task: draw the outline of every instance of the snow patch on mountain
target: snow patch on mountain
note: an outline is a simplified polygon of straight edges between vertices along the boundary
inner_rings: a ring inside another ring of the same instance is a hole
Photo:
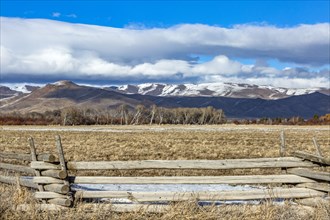
[[[287,95],[292,96],[308,94],[318,91],[318,89],[288,89],[286,92]]]
[[[44,86],[44,84],[28,83],[1,83],[2,86],[5,86],[11,89],[12,90],[19,92],[26,93],[31,93],[34,89],[39,88],[43,86]]]

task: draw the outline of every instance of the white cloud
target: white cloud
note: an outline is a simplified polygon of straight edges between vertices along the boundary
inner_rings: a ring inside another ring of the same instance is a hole
[[[29,19],[7,18],[1,17],[1,78],[13,79],[23,75],[53,79],[65,76],[75,79],[89,79],[93,78],[103,80],[138,81],[159,80],[164,81],[179,80],[184,81],[192,78],[200,82],[211,82],[215,80],[277,85],[282,83],[291,87],[309,86],[329,86],[329,68],[322,71],[311,71],[305,68],[288,67],[282,70],[266,65],[266,59],[275,59],[293,63],[295,67],[301,63],[305,66],[321,66],[329,64],[330,30],[330,24],[301,25],[289,28],[280,28],[269,26],[238,25],[232,28],[225,28],[196,24],[180,25],[168,28],[139,29],[123,28],[116,28],[69,23],[40,19]],[[215,57],[208,62],[196,63],[192,57],[197,54]],[[257,59],[257,64],[245,64],[235,61],[233,57],[242,58]]]
[[[192,70],[193,73],[204,74],[236,74],[242,71],[242,66],[243,65],[238,62],[232,61],[228,59],[228,57],[221,55],[222,56],[217,56],[212,60],[211,61],[196,65],[195,66]]]
[[[61,13],[57,12],[53,12],[52,15],[52,17],[56,17],[57,18],[61,16]]]
[[[76,71],[77,72],[84,75],[102,75],[106,77],[110,75],[113,77],[122,77],[122,78],[126,77],[129,72],[132,68],[128,66],[123,66],[112,63],[110,63],[98,58],[91,58],[87,60],[82,60],[82,61]]]
[[[180,60],[160,60],[155,63],[145,63],[137,65],[132,68],[130,72],[133,74],[139,74],[149,76],[166,77],[177,74],[177,73],[188,74],[191,72],[191,68],[188,63],[188,62]]]
[[[137,30],[68,23],[41,19],[27,19],[7,18],[1,17],[2,27],[2,45],[13,50],[17,53],[33,53],[35,48],[40,48],[60,46],[74,49],[76,51],[92,51],[96,53],[110,61],[132,62],[151,61],[162,59],[173,59],[184,58],[189,59],[190,54],[216,55],[221,54],[231,57],[231,56],[247,58],[271,58],[291,62],[310,64],[328,64],[329,50],[330,25],[327,23],[311,25],[304,25],[288,28],[278,28],[270,26],[253,26],[243,25],[232,28],[224,28],[198,24],[194,25],[188,24],[165,28],[143,29]]]

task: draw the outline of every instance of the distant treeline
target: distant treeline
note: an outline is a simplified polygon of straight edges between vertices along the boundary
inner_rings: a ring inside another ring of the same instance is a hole
[[[91,108],[83,109],[72,107],[59,110],[47,111],[43,113],[33,112],[23,114],[15,112],[6,114],[0,114],[0,124],[3,125],[131,125],[154,124],[193,124],[197,125],[230,123],[239,124],[254,124],[277,125],[330,125],[330,114],[323,116],[314,115],[313,118],[306,120],[300,117],[282,118],[279,117],[275,118],[245,119],[227,120],[224,111],[220,109],[216,109],[212,107],[200,108],[170,108],[158,107],[154,105],[148,108],[142,105],[139,105],[134,108],[125,105],[121,105],[116,109],[110,109],[106,111]]]
[[[207,124],[221,124],[226,122],[225,113],[220,109],[216,109],[212,107],[200,108],[168,108],[158,107],[154,105],[148,108],[142,105],[137,105],[134,109],[126,105],[121,105],[116,109],[110,109],[107,111],[89,108],[90,109],[81,109],[73,107],[60,110],[47,111],[43,113],[34,112],[22,114],[16,112],[8,114],[0,114],[0,124],[3,125],[130,125],[153,124],[198,124],[202,125]]]
[[[316,114],[311,118],[306,120],[304,118],[297,116],[298,117],[285,118],[281,118],[279,117],[275,118],[271,118],[251,119],[247,119],[233,120],[234,125],[235,124],[254,124],[275,125],[330,125],[330,114],[327,114],[323,116],[320,116]]]

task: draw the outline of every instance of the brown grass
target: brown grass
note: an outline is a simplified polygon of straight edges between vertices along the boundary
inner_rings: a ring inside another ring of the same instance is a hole
[[[312,142],[312,136],[316,137],[324,155],[330,158],[330,126],[242,126],[227,125],[223,126],[121,126],[65,127],[66,131],[28,130],[49,128],[58,129],[62,127],[36,127],[24,126],[20,127],[8,126],[0,128],[0,151],[10,152],[29,153],[27,142],[27,137],[34,137],[38,152],[52,152],[56,153],[54,135],[61,134],[65,155],[68,160],[86,161],[101,160],[132,160],[155,159],[173,160],[178,159],[211,159],[275,157],[279,156],[280,141],[279,136],[281,130],[285,130],[287,142],[287,155],[297,150],[301,150],[309,152],[316,152]],[[11,207],[19,204],[30,203],[32,208],[35,202],[31,197],[30,192],[23,188],[8,185],[0,184],[0,219],[140,219],[329,219],[330,209],[330,204],[321,204],[314,209],[288,203],[281,205],[275,205],[267,202],[261,205],[229,205],[217,207],[198,207],[193,201],[173,204],[170,211],[164,214],[150,214],[142,211],[122,214],[100,209],[96,212],[87,212],[81,209],[81,204],[77,204],[76,208],[61,212],[46,213],[33,210],[26,213],[13,211]],[[130,176],[175,175],[232,175],[280,173],[280,169],[250,169],[248,170],[220,171],[157,171],[152,170],[136,171],[111,171],[101,172],[105,175]],[[80,174],[101,175],[96,172],[83,172]]]

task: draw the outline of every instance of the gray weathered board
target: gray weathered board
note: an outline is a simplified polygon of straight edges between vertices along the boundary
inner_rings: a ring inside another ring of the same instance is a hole
[[[315,190],[304,188],[273,188],[269,189],[256,189],[244,191],[237,190],[229,191],[211,191],[201,192],[203,191],[195,192],[138,192],[116,191],[76,191],[76,198],[121,198],[128,199],[132,201],[143,202],[170,201],[178,201],[195,199],[203,201],[222,201],[239,200],[274,199],[278,198],[285,199],[303,198],[318,197],[323,196],[326,194]],[[38,199],[59,198],[65,198],[65,196],[60,194],[49,192],[36,192],[34,196]]]
[[[313,189],[320,191],[329,192],[330,194],[330,184],[328,183],[320,182],[317,182],[313,183],[302,183],[297,185],[297,187],[303,187]]]
[[[244,175],[242,176],[176,176],[142,177],[117,177],[95,176],[78,176],[69,178],[70,183],[81,184],[255,184],[278,183],[313,183],[316,181],[295,175]],[[34,183],[43,184],[58,183],[62,183],[64,182],[56,178],[46,177],[34,177],[33,179]]]
[[[67,166],[68,170],[104,170],[127,169],[236,169],[259,168],[280,168],[303,167],[313,167],[318,166],[310,162],[304,161],[302,159],[291,157],[286,157],[282,158],[265,158],[243,159],[214,160],[152,160],[130,161],[105,161],[83,162],[67,162]],[[61,166],[44,162],[36,161],[31,162],[31,167],[34,169],[59,169]]]
[[[38,187],[38,185],[34,183],[33,183],[32,179],[27,179],[22,177],[8,176],[4,176],[0,175],[0,182],[6,183],[9,184],[16,184],[18,183],[19,185],[28,187],[37,189]]]
[[[288,173],[298,175],[304,177],[310,178],[318,180],[326,181],[330,182],[330,173],[328,172],[324,172],[316,171],[304,168],[293,168],[288,170]]]
[[[323,157],[321,156],[308,153],[300,151],[295,151],[293,155],[296,157],[311,161],[322,164],[328,166],[330,166],[330,158]]]
[[[0,163],[0,169],[10,170],[12,171],[21,172],[34,175],[35,173],[34,169],[31,168],[27,166],[17,165],[6,163]]]

